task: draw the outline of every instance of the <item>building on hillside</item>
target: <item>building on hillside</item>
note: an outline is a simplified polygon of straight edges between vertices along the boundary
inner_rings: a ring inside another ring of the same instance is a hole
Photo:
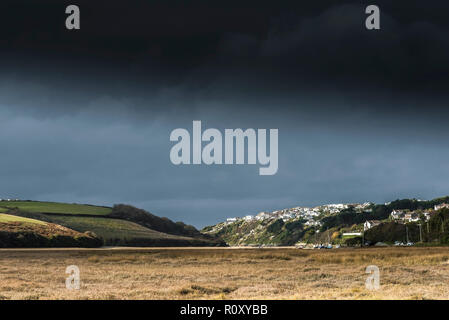
[[[281,215],[282,220],[285,222],[293,218],[294,218],[294,214],[288,213],[283,213],[285,214]]]
[[[376,220],[369,220],[364,223],[364,231],[371,229],[371,228],[376,226],[382,223],[380,222],[382,221]]]
[[[445,208],[449,208],[449,204],[445,203],[443,203],[441,204],[435,205],[434,208],[435,211],[438,210]]]
[[[410,213],[406,213],[404,217],[404,220],[408,222],[415,222],[419,221],[419,214],[417,213],[412,212]]]
[[[313,210],[309,210],[305,212],[305,215],[312,216],[318,216],[319,214],[319,212]]]
[[[237,220],[238,219],[234,217],[232,218],[227,218],[227,222],[232,223],[232,222],[236,222]]]
[[[393,210],[390,215],[391,217],[391,219],[396,220],[400,220],[404,218],[405,214],[405,212],[401,210]]]
[[[309,220],[307,221],[306,221],[304,225],[309,226],[320,226],[323,224],[319,221]]]
[[[260,212],[260,213],[256,215],[255,219],[258,220],[262,220],[266,219],[270,217],[269,213],[265,212]]]
[[[244,220],[249,221],[253,220],[254,218],[254,216],[252,215],[248,215],[244,217]]]
[[[430,212],[411,211],[405,210],[406,211],[398,210],[393,210],[391,214],[391,219],[397,221],[401,223],[410,222],[416,222],[420,221],[421,214],[423,215],[426,221],[428,221],[429,220],[431,215]]]

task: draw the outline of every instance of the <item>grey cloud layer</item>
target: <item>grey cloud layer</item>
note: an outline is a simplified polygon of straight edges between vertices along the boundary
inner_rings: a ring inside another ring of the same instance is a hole
[[[92,202],[102,204],[123,202],[139,205],[157,214],[199,225],[210,224],[226,217],[303,204],[311,205],[324,202],[357,201],[386,201],[398,197],[413,196],[425,198],[446,193],[448,170],[445,164],[449,151],[442,136],[432,135],[431,139],[416,133],[416,127],[402,126],[400,132],[395,131],[395,123],[388,124],[376,131],[378,119],[365,118],[357,133],[349,131],[344,127],[298,121],[296,125],[287,114],[276,119],[277,124],[283,119],[287,126],[280,128],[279,173],[272,177],[260,177],[255,166],[227,166],[223,167],[203,166],[173,166],[169,160],[170,143],[168,138],[170,131],[181,124],[189,129],[192,120],[180,119],[173,122],[166,119],[144,122],[125,121],[120,117],[110,117],[108,121],[100,120],[98,114],[83,114],[46,118],[34,117],[10,107],[2,106],[1,117],[6,120],[0,128],[0,143],[3,151],[0,160],[0,194],[4,196],[48,200]],[[209,112],[195,114],[213,127],[222,125],[221,115]],[[256,113],[247,118],[241,118],[235,123],[267,124],[265,120]]]

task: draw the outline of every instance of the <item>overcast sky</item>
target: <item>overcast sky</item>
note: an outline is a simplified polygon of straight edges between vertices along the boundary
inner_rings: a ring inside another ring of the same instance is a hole
[[[449,4],[444,1],[428,1],[425,8],[417,1],[376,1],[381,10],[381,31],[365,30],[365,3],[361,1],[323,1],[302,5],[295,2],[260,2],[256,8],[248,2],[172,1],[132,1],[118,5],[105,2],[78,1],[81,11],[81,31],[64,30],[65,2],[55,0],[33,6],[26,1],[2,2],[0,6],[0,163],[0,197],[100,204],[128,203],[156,214],[202,227],[230,217],[295,206],[342,202],[383,202],[406,197],[427,199],[449,194],[448,142],[449,86]],[[175,166],[170,161],[170,131],[180,127],[191,130],[192,120],[202,120],[204,128],[279,128],[279,170],[275,176],[259,176],[258,165],[228,166]]]

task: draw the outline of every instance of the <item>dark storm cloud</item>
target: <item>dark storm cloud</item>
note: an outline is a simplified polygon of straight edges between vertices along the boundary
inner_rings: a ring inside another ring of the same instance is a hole
[[[250,35],[235,34],[224,37],[221,46],[221,62],[229,66],[240,66],[242,71],[235,71],[241,74],[254,72],[258,76],[264,76],[263,81],[270,84],[281,81],[290,91],[295,84],[301,89],[320,90],[338,89],[367,91],[372,95],[393,90],[416,94],[446,94],[449,87],[449,81],[447,75],[449,71],[449,29],[438,26],[429,21],[423,20],[417,15],[416,20],[403,24],[398,23],[390,12],[382,11],[381,31],[367,31],[362,24],[366,16],[362,5],[343,5],[329,8],[317,16],[289,18],[288,29],[283,24],[283,20],[275,21],[264,39],[258,40]]]
[[[325,1],[319,4],[303,4],[262,2],[256,11],[244,4],[224,3],[213,7],[202,2],[171,6],[149,2],[136,7],[114,3],[79,3],[83,10],[83,28],[76,34],[63,29],[63,17],[58,13],[63,4],[49,1],[48,11],[38,7],[31,7],[41,14],[32,14],[26,9],[16,21],[11,21],[11,15],[6,16],[2,23],[17,26],[17,30],[5,27],[1,64],[3,87],[14,97],[14,82],[24,84],[23,90],[39,93],[48,101],[39,105],[50,112],[70,112],[85,108],[89,101],[104,97],[128,102],[128,112],[141,115],[168,110],[194,112],[198,100],[213,99],[245,101],[257,95],[269,99],[279,98],[302,101],[301,108],[290,103],[288,112],[309,108],[302,102],[326,95],[327,99],[345,100],[362,109],[365,101],[380,100],[376,107],[379,112],[386,112],[389,104],[398,104],[409,109],[422,109],[422,105],[431,97],[433,110],[445,112],[446,108],[439,106],[447,101],[449,62],[449,25],[443,14],[449,7],[445,2],[437,1],[425,8],[413,1],[403,5],[382,1],[377,2],[381,9],[381,31],[367,31],[364,26],[366,4],[350,1],[343,5],[336,1]],[[20,4],[1,11],[20,10]],[[20,100],[27,99],[19,91],[17,95]],[[258,109],[267,107],[257,101]],[[401,99],[403,103],[396,103],[396,99]],[[65,104],[60,103],[65,96]]]
[[[83,28],[78,32],[69,32],[64,29],[64,2],[48,0],[46,6],[26,2],[2,3],[1,38],[2,55],[10,54],[10,59],[2,59],[4,68],[15,64],[23,68],[32,67],[25,62],[32,61],[49,70],[43,74],[65,71],[78,75],[80,69],[93,76],[122,77],[129,82],[130,78],[175,84],[186,79],[196,85],[207,83],[224,72],[228,77],[231,72],[238,80],[243,74],[247,79],[264,77],[271,86],[280,80],[287,85],[299,84],[316,86],[349,84],[357,88],[382,89],[395,88],[430,90],[446,90],[449,53],[448,18],[449,5],[443,1],[431,1],[424,7],[420,1],[397,2],[377,0],[381,10],[381,31],[367,31],[364,26],[366,3],[358,1],[325,1],[307,3],[260,1],[256,10],[249,4],[238,2],[216,2],[213,6],[202,1],[169,4],[155,1],[120,3],[80,1],[79,5],[83,10]]]

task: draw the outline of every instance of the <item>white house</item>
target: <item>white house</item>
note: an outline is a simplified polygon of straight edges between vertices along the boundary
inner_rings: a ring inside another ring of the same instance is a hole
[[[445,203],[441,203],[443,204],[436,205],[434,206],[434,210],[439,210],[445,208],[449,208],[449,204]]]
[[[382,221],[374,220],[369,220],[364,223],[364,231],[368,230],[375,226],[379,225],[381,222]]]
[[[284,221],[294,218],[294,214],[290,213],[285,213],[281,215],[281,217]]]
[[[304,223],[306,224],[304,225],[309,226],[321,226],[321,222],[317,221],[310,220]]]
[[[264,220],[270,218],[270,213],[268,212],[261,212],[255,216],[255,219],[258,220]]]
[[[404,220],[405,220],[409,222],[415,222],[419,221],[419,214],[415,213],[407,213],[406,215],[405,213]]]
[[[244,220],[249,221],[250,221],[255,217],[252,215],[248,215],[244,217]]]
[[[405,213],[403,211],[399,210],[393,210],[390,215],[393,220],[403,219],[405,215]]]
[[[235,218],[227,218],[227,222],[236,222],[237,220],[237,218],[233,217]]]

